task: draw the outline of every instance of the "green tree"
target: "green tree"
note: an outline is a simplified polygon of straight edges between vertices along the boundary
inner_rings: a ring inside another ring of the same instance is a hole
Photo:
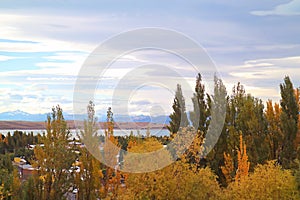
[[[224,159],[223,154],[228,151],[228,147],[227,142],[228,135],[226,131],[226,120],[227,94],[226,88],[221,79],[216,76],[214,78],[214,95],[212,95],[212,108],[211,113],[213,114],[208,131],[208,133],[205,138],[205,154],[208,153],[207,158],[209,165],[213,171],[217,174],[218,178],[221,183],[226,183],[225,177],[224,177],[220,167],[224,165]]]
[[[4,154],[6,155],[0,155],[0,169],[4,169],[8,170],[9,173],[12,173],[13,171],[13,167],[12,162],[10,158],[9,154]]]
[[[287,75],[284,79],[284,83],[280,84],[281,98],[280,104],[281,106],[282,112],[280,117],[281,121],[281,128],[283,135],[283,139],[281,153],[280,157],[279,162],[281,162],[284,168],[290,168],[293,166],[293,162],[297,155],[295,141],[298,129],[298,110],[299,110],[298,106],[298,102],[296,102],[296,97],[295,97],[293,84],[288,76]]]
[[[36,190],[36,187],[38,183],[38,177],[32,176],[27,180],[27,181],[23,183],[22,189],[23,193],[23,199],[26,200],[39,200],[40,198],[38,191],[40,190]]]
[[[180,127],[185,127],[189,125],[188,119],[185,106],[185,99],[184,99],[181,87],[181,85],[177,84],[177,88],[172,108],[173,108],[173,112],[170,116],[171,122],[170,120],[170,124],[168,127],[169,131],[172,133],[177,133]]]
[[[227,118],[227,127],[229,135],[228,137],[229,151],[227,152],[234,150],[238,147],[237,138],[238,133],[241,131],[246,144],[250,163],[251,163],[250,169],[253,170],[255,166],[259,163],[264,163],[268,159],[270,151],[269,146],[267,140],[267,122],[264,113],[264,107],[263,102],[259,99],[255,98],[249,94],[246,94],[243,86],[239,83],[233,90],[233,94],[230,99],[229,102]],[[236,161],[237,155],[233,156]]]
[[[34,150],[35,156],[35,160],[33,166],[38,168],[38,174],[43,181],[43,194],[42,199],[48,200],[52,200],[61,199],[68,192],[71,187],[73,183],[73,174],[68,170],[72,168],[72,164],[75,160],[75,154],[71,148],[68,148],[68,140],[70,132],[67,128],[67,124],[64,118],[62,109],[58,105],[57,107],[52,109],[52,115],[48,117],[46,125],[46,129],[47,133],[41,142],[45,146],[37,146]]]
[[[282,143],[282,139],[283,137],[282,132],[280,126],[281,120],[280,122],[281,111],[280,107],[278,103],[273,104],[271,100],[267,100],[267,108],[265,112],[265,116],[267,121],[268,133],[267,140],[270,147],[270,155],[269,159],[272,160],[278,160],[279,158],[279,153]]]
[[[6,150],[9,152],[13,152],[13,151],[15,147],[15,143],[13,137],[12,137],[10,132],[8,132],[6,138],[5,137],[5,142],[7,145],[6,144],[7,148]]]
[[[11,198],[12,194],[12,188],[13,176],[11,172],[10,172],[6,169],[0,168],[0,199],[7,199]]]
[[[196,76],[196,81],[195,92],[192,97],[193,107],[194,108],[192,112],[190,112],[190,118],[194,127],[199,130],[203,132],[205,134],[208,128],[209,123],[208,118],[210,115],[210,104],[211,100],[209,95],[205,93],[205,86],[202,82],[202,77],[200,73],[199,72],[197,78]]]

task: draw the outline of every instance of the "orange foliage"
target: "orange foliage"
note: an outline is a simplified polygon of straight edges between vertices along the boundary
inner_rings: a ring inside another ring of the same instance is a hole
[[[235,181],[240,181],[242,179],[248,176],[249,169],[250,165],[250,162],[248,162],[248,158],[246,150],[246,146],[243,141],[242,134],[240,134],[240,146],[238,152],[238,167],[235,178],[237,180]]]

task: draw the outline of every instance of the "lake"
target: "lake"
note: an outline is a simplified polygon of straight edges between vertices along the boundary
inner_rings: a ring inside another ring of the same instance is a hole
[[[138,135],[138,133],[141,135],[146,135],[147,129],[142,129],[138,130],[134,129],[125,129],[127,130],[114,129],[114,135],[117,136],[128,136],[132,133],[134,135]],[[150,134],[153,136],[158,136],[156,137],[165,136],[169,136],[169,130],[167,129],[150,129]],[[33,135],[37,135],[39,133],[41,134],[47,131],[45,130],[19,130],[17,131],[21,131],[24,133],[29,133],[33,132]],[[80,132],[80,131],[75,129],[71,129],[71,138],[78,138],[77,136]],[[6,136],[9,131],[12,135],[15,130],[0,130],[0,133]],[[99,130],[98,133],[102,135],[104,135],[104,130]]]

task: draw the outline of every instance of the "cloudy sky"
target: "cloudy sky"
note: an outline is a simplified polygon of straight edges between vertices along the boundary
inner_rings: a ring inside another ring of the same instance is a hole
[[[228,93],[239,80],[245,86],[246,91],[264,100],[269,99],[279,100],[279,85],[285,75],[289,75],[296,87],[300,86],[300,0],[267,0],[263,1],[211,0],[172,1],[108,0],[97,1],[59,0],[30,1],[2,0],[0,4],[0,112],[20,110],[30,113],[48,113],[53,105],[60,104],[64,111],[73,113],[73,99],[74,89],[78,74],[88,56],[103,42],[122,32],[145,27],[156,27],[177,31],[191,38],[206,50],[207,54],[213,61],[227,87]],[[98,112],[105,112],[108,105],[115,104],[114,110],[118,106],[125,107],[130,114],[168,114],[171,110],[173,91],[176,87],[176,83],[164,84],[151,77],[166,78],[165,73],[171,68],[181,75],[188,83],[193,84],[197,71],[190,71],[191,67],[182,59],[166,52],[154,50],[145,50],[130,53],[119,57],[101,79],[101,83],[94,92],[95,100]],[[139,83],[133,87],[128,82],[133,82],[130,77],[138,74],[138,70],[132,71],[137,66],[147,65],[149,78],[143,83]],[[116,91],[120,94],[126,93],[128,100],[124,103],[117,101],[120,97],[112,97]],[[192,92],[184,91],[188,104]]]

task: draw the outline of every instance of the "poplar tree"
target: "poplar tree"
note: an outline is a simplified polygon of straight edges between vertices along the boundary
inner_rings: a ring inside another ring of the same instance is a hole
[[[246,145],[243,140],[242,135],[241,133],[240,135],[240,143],[237,157],[238,167],[236,173],[235,179],[236,181],[240,181],[246,177],[248,176],[249,169],[250,165],[250,162],[248,162],[248,158],[247,154]]]
[[[199,130],[205,133],[207,132],[208,126],[209,123],[208,118],[210,115],[210,104],[211,100],[209,95],[205,93],[205,86],[202,82],[202,77],[200,73],[197,74],[196,80],[195,93],[194,93],[192,98],[193,106],[194,110],[190,113],[190,118],[194,127]]]
[[[280,118],[281,120],[281,128],[283,135],[283,140],[281,152],[281,156],[279,160],[282,164],[284,168],[290,168],[293,161],[296,157],[296,147],[295,142],[298,126],[298,113],[299,111],[298,104],[296,101],[296,97],[295,97],[293,84],[288,76],[287,75],[284,79],[284,83],[280,84],[281,98],[280,103],[282,111]]]
[[[251,170],[254,169],[254,166],[259,163],[263,164],[269,156],[269,146],[266,141],[267,141],[267,122],[264,113],[264,106],[261,100],[250,95],[245,93],[244,87],[239,83],[233,90],[233,94],[230,100],[229,110],[228,117],[228,122],[227,126],[229,134],[234,133],[241,131],[243,135],[249,154],[249,158],[251,165]],[[234,149],[237,144],[229,145]],[[233,143],[230,140],[229,143]]]
[[[101,178],[103,178],[101,167],[101,163],[85,148],[80,148],[79,164],[80,168],[79,173],[76,173],[75,180],[76,185],[78,186],[78,190],[77,199],[88,199],[92,200],[97,199],[97,193],[96,191],[100,189],[101,185]],[[98,128],[97,123],[97,119],[95,116],[95,108],[94,102],[90,101],[87,107],[87,112],[88,118],[84,122],[84,128],[81,132],[80,138],[85,144],[90,143],[88,144],[93,152],[96,153],[95,149],[97,148],[99,139],[99,135],[97,134]]]
[[[46,136],[39,142],[44,144],[44,146],[37,145],[34,150],[35,156],[35,160],[33,164],[38,170],[38,174],[40,178],[43,182],[42,193],[42,199],[51,200],[62,199],[67,193],[70,189],[73,183],[73,176],[70,172],[71,167],[75,160],[75,154],[70,147],[68,149],[68,139],[70,135],[70,132],[67,127],[67,124],[63,116],[63,112],[60,106],[56,106],[56,107],[52,109],[52,114],[48,116],[46,124]]]
[[[168,128],[171,133],[177,133],[180,127],[185,127],[189,125],[188,119],[186,111],[185,102],[180,84],[177,84],[177,88],[172,108],[173,108],[173,113],[169,116],[171,120],[169,125]]]
[[[282,133],[280,127],[280,119],[281,111],[280,107],[278,103],[275,103],[274,106],[271,100],[268,100],[267,103],[267,108],[265,112],[265,116],[267,121],[268,133],[268,140],[267,140],[270,147],[270,155],[269,159],[272,160],[278,159],[279,157],[279,151],[281,147],[282,143]]]
[[[227,93],[226,88],[221,79],[216,76],[214,78],[214,95],[212,95],[212,107],[211,114],[212,112],[212,117],[208,131],[209,134],[206,135],[205,143],[204,146],[206,147],[205,150],[211,150],[208,152],[207,159],[212,170],[214,170],[217,175],[220,182],[223,183],[226,181],[221,170],[220,166],[224,165],[224,160],[223,153],[228,151],[228,145],[227,143],[228,135],[226,131],[226,118],[225,120],[226,115],[227,97]],[[209,148],[214,147],[211,149]]]

